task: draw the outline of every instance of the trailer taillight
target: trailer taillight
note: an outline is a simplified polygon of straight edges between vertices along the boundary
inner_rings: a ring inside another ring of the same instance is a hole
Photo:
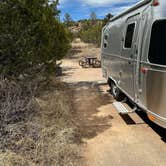
[[[148,68],[142,67],[141,70],[142,73],[145,74],[148,72]]]
[[[160,2],[159,4],[159,0],[154,0],[152,4],[154,6],[159,6]]]
[[[152,121],[155,121],[157,119],[152,115],[148,114],[148,118]]]

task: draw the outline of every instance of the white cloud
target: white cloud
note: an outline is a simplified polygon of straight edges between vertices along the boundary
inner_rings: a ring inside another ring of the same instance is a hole
[[[134,3],[138,2],[140,0],[59,0],[60,4],[60,9],[68,9],[68,5],[70,10],[72,8],[72,4],[78,4],[78,9],[84,10],[84,17],[86,12],[87,13],[89,14],[90,10],[96,10],[97,14],[97,15],[101,17],[106,15],[106,14],[110,12],[111,13],[114,15],[115,15],[125,10],[131,6]],[[71,10],[71,13],[74,13],[74,8],[72,12]],[[75,6],[74,6],[75,8],[77,7]]]
[[[66,5],[70,3],[76,2],[80,2],[85,5],[89,5],[93,7],[104,6],[109,5],[113,5],[122,4],[120,3],[126,4],[138,1],[139,0],[59,0],[60,4],[62,5],[66,4]]]
[[[79,0],[82,1],[84,3],[85,3],[92,6],[99,6],[112,5],[117,4],[124,3],[128,4],[126,3],[131,3],[131,0]]]
[[[59,0],[59,3],[62,4],[67,2],[69,0]]]

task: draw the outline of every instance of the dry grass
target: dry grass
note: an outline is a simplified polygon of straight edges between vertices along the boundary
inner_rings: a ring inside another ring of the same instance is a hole
[[[75,39],[72,43],[72,49],[77,50],[79,50],[79,52],[76,52],[78,57],[86,56],[90,56],[99,57],[97,58],[101,59],[101,48],[97,48],[95,45],[82,42],[81,41],[78,37],[77,39]]]
[[[73,124],[72,119],[70,100],[69,99],[63,91],[58,91],[55,93],[53,92],[45,95],[41,98],[37,100],[42,109],[42,117],[41,121],[42,121],[44,126],[45,126],[41,132],[41,138],[37,148],[40,157],[39,161],[43,161],[42,165],[53,165],[53,164],[58,166],[63,165],[78,165],[79,150],[77,145],[74,143],[76,131],[77,131]]]
[[[0,78],[0,100],[1,98],[0,107],[0,121],[1,125],[0,132],[0,165],[3,166],[72,166],[79,165],[80,156],[79,147],[75,142],[77,133],[77,129],[74,125],[74,123],[72,120],[72,107],[70,103],[70,97],[60,88],[62,87],[57,88],[57,86],[42,86],[43,88],[36,86],[39,84],[31,84],[27,83],[21,84],[17,82],[5,80],[4,78]],[[40,93],[38,92],[40,88]]]
[[[76,47],[81,48],[85,48],[90,47],[88,46],[93,44],[83,43],[85,42],[83,42],[78,38],[76,39],[72,42],[72,48],[78,48]]]
[[[35,166],[35,165],[21,156],[17,154],[10,151],[8,151],[4,153],[0,153],[0,162],[2,166]]]

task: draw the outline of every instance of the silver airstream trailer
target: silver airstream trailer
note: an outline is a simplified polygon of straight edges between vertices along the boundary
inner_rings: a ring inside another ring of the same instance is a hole
[[[102,66],[103,76],[107,79],[109,84],[111,87],[113,96],[118,100],[123,100],[125,95],[129,97],[135,104],[141,108],[146,111],[150,118],[156,123],[165,128],[166,128],[166,0],[143,0],[138,3],[126,11],[112,18],[103,29],[102,36]]]

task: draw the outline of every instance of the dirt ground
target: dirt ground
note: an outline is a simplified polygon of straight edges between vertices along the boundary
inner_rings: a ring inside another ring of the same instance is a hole
[[[131,165],[140,166],[165,166],[166,162],[166,143],[165,145],[166,132],[162,129],[150,122],[143,113],[134,113],[127,116],[120,116],[115,109],[112,104],[114,100],[108,91],[109,87],[105,84],[106,80],[102,76],[101,69],[83,69],[77,64],[81,56],[87,56],[89,55],[100,56],[100,49],[93,46],[82,43],[78,40],[73,44],[72,54],[73,55],[63,60],[63,74],[62,81],[68,84],[71,88],[71,94],[74,113],[74,118],[79,129],[82,142],[83,157],[85,158],[85,165],[90,166],[133,166]]]

